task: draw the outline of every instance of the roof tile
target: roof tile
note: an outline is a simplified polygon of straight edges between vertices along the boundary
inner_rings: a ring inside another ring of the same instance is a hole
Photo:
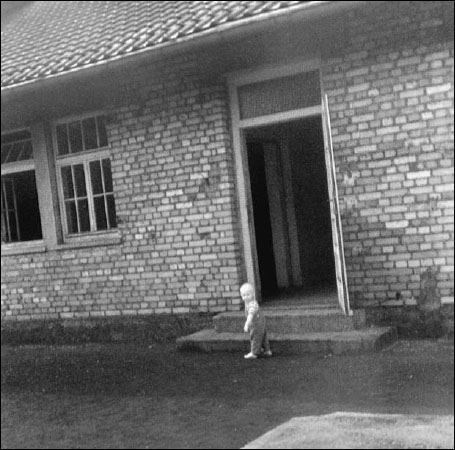
[[[19,11],[2,21],[1,42],[2,89],[64,73],[71,70],[85,68],[104,60],[108,60],[128,55],[168,42],[172,42],[210,30],[216,31],[219,27],[229,22],[234,23],[250,17],[257,17],[270,12],[301,7],[305,4],[312,3],[307,1],[51,1],[29,2]]]

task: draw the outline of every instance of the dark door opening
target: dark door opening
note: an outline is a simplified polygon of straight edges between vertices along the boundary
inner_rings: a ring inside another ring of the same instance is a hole
[[[277,289],[276,267],[273,249],[273,242],[269,201],[267,190],[266,179],[264,155],[264,145],[260,142],[247,142],[248,161],[252,196],[256,243],[262,294],[264,296],[274,293]]]
[[[331,284],[336,285],[335,266],[333,250],[329,197],[327,183],[327,172],[325,163],[324,146],[321,117],[312,117],[300,122],[289,124],[289,130],[291,142],[290,148],[292,164],[292,174],[294,194],[296,199],[295,206],[297,225],[299,232],[299,246],[302,271],[306,286],[313,287],[323,287]]]
[[[336,280],[328,189],[321,116],[316,116],[291,122],[247,130],[246,136],[257,254],[262,295],[263,299],[276,298],[276,294],[299,290],[306,292],[336,290]],[[279,154],[278,163],[282,166],[279,171],[267,170],[268,159],[263,156],[269,149],[267,142],[274,142]],[[266,191],[272,188],[281,190],[272,203],[272,193]],[[281,206],[277,207],[276,198],[281,198]],[[277,247],[277,242],[281,242],[286,248]],[[277,234],[281,234],[282,240],[275,239]],[[270,176],[276,177],[271,183]],[[276,215],[281,215],[278,221]]]

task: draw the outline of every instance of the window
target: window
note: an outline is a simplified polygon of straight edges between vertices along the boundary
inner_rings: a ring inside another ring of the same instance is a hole
[[[65,123],[58,124],[56,127],[56,133],[58,153],[59,156],[78,153],[82,152],[106,147],[108,146],[105,119],[102,115],[95,117],[89,117],[82,120],[77,120]]]
[[[2,135],[1,153],[1,243],[12,243],[42,239],[42,232],[34,165],[31,138],[29,131],[21,131]]]
[[[105,120],[103,116],[94,116],[57,124],[55,130],[57,153],[57,168],[62,202],[62,209],[66,233],[70,235],[114,229],[117,227],[111,168],[108,146]]]
[[[294,110],[321,104],[321,95],[319,77],[319,73],[316,69],[315,71],[300,73],[280,78],[276,78],[244,85],[238,87],[239,105],[240,118],[245,119]]]

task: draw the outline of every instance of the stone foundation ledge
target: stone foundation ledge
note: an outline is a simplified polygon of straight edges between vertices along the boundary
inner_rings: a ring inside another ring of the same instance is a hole
[[[192,314],[168,314],[137,317],[129,317],[125,316],[112,318],[66,319],[57,319],[21,321],[3,321],[1,325],[1,344],[6,345],[47,344],[52,345],[117,342],[136,342],[140,343],[159,342],[174,342],[177,338],[212,326],[213,314],[207,313],[196,313]]]
[[[453,338],[454,332],[454,304],[445,304],[439,309],[431,311],[422,311],[415,305],[385,306],[371,307],[366,309],[366,320],[368,325],[383,326],[392,326],[396,327],[399,338],[434,338],[449,337]]]

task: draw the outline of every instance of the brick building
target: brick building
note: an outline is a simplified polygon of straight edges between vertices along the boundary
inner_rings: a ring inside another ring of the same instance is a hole
[[[422,274],[431,267],[442,303],[453,303],[453,2],[238,2],[36,2],[2,2],[2,25],[2,320],[16,320],[227,311],[240,309],[238,286],[248,279],[256,282],[264,302],[287,294],[303,303],[316,292],[339,304],[346,313],[355,308],[400,303],[413,304],[419,297]]]

